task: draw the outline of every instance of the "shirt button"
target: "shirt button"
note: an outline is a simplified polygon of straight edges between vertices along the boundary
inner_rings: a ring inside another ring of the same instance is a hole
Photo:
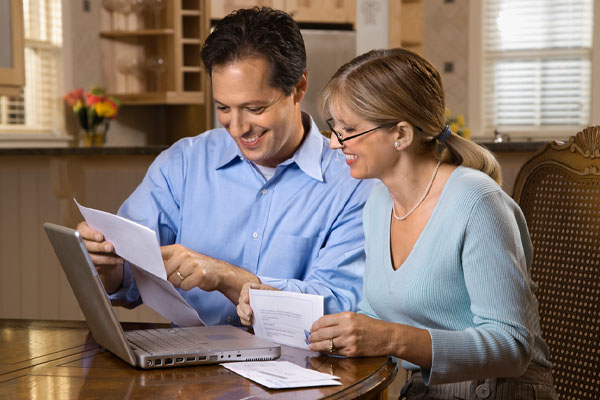
[[[258,236],[258,233],[257,232],[253,232],[252,235],[252,236],[255,240]]]
[[[227,316],[226,319],[227,322],[230,323],[231,323],[232,319],[231,316]]]
[[[476,391],[475,389],[476,395],[480,398],[485,399],[489,397],[491,393],[491,392],[490,388],[488,384],[482,384],[478,386],[477,385]]]
[[[266,188],[261,190],[262,195],[266,195],[268,192],[268,191]]]

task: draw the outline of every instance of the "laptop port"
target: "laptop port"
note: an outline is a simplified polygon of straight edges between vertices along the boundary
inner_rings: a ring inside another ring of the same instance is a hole
[[[175,361],[177,362],[175,363],[181,363],[185,360],[184,359],[183,357],[177,357]]]
[[[218,356],[216,355],[211,355],[210,357],[210,361],[216,361],[218,360]]]
[[[155,363],[156,366],[158,366],[162,365],[162,360],[160,359],[155,359],[154,363]]]
[[[166,358],[165,361],[165,365],[172,365],[173,363],[173,359],[171,358]]]
[[[208,358],[205,356],[199,356],[198,359],[198,361],[204,361]]]
[[[186,360],[188,362],[192,362],[196,360],[195,357],[187,357]]]

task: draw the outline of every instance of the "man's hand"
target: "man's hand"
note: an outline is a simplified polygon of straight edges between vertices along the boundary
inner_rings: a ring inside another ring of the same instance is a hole
[[[95,266],[98,273],[105,288],[108,293],[112,293],[119,289],[122,283],[123,275],[123,266],[124,260],[114,253],[114,246],[111,242],[106,241],[102,233],[93,229],[84,220],[78,224],[77,229]]]
[[[253,319],[253,312],[250,306],[249,301],[249,289],[270,290],[280,290],[265,284],[247,283],[243,285],[240,295],[237,307],[237,313],[240,318],[241,323],[246,326],[251,326]]]
[[[193,251],[179,244],[160,247],[168,279],[173,285],[187,291],[197,286],[204,291],[212,291],[217,290],[223,293],[233,303],[237,305],[242,287],[246,282],[261,283],[257,276],[243,269],[225,262]]]

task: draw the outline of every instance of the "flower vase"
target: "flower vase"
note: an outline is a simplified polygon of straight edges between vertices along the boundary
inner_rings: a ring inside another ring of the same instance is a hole
[[[105,134],[102,132],[92,132],[82,131],[82,139],[81,143],[83,147],[100,147],[104,145],[105,141]]]

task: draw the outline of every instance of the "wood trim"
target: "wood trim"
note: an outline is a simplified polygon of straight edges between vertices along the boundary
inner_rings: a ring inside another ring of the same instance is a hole
[[[12,68],[0,68],[0,94],[5,94],[13,95],[15,89],[25,84],[24,59],[24,44],[23,21],[23,9],[21,0],[10,0],[11,12],[12,33],[13,39],[12,43],[13,47],[13,54],[12,56],[13,64]],[[20,95],[20,87],[19,92]]]
[[[395,1],[393,0],[389,2],[389,11],[388,9],[389,17],[388,25],[389,33],[389,48],[396,48],[402,46],[402,1]]]

